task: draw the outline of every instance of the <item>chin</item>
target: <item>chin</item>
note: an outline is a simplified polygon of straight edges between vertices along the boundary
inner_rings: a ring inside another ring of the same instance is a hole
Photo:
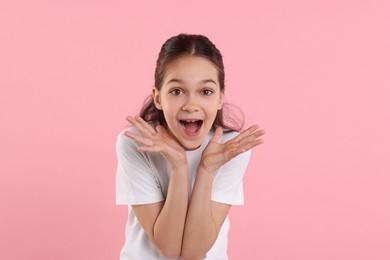
[[[201,146],[202,142],[181,142],[182,147],[187,151],[195,150],[199,148]]]

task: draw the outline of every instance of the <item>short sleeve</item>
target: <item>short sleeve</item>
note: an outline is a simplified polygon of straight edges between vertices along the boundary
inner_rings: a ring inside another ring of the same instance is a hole
[[[212,190],[212,200],[218,202],[233,205],[244,205],[243,178],[248,165],[251,153],[251,149],[234,158],[225,165],[221,167],[214,180]]]
[[[164,200],[164,198],[158,181],[153,172],[148,158],[146,154],[138,151],[136,142],[130,138],[124,135],[124,130],[117,136],[116,149],[118,162],[116,176],[116,204],[121,205],[129,205],[146,204],[158,202]],[[134,128],[128,128],[127,131],[131,131],[136,133]]]

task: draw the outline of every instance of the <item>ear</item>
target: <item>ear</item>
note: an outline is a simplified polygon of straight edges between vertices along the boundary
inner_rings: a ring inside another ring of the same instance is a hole
[[[161,102],[161,98],[160,93],[157,89],[158,88],[153,87],[152,91],[153,99],[154,103],[157,108],[157,109],[162,110]]]
[[[223,89],[220,93],[220,97],[218,105],[218,109],[219,111],[222,107],[224,103],[224,91]]]

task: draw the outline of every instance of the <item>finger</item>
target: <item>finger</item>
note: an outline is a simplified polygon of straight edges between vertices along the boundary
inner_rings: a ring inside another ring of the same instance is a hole
[[[241,133],[237,136],[236,135],[235,141],[239,142],[239,141],[248,136],[253,132],[259,128],[259,126],[258,125],[254,125],[250,127]]]
[[[261,139],[257,139],[251,142],[246,143],[241,146],[240,147],[245,151],[247,151],[255,147],[256,146],[260,145],[261,144],[265,142]]]
[[[128,121],[135,127],[138,129],[139,127],[140,129],[140,125],[139,122],[134,118],[136,117],[127,116],[126,119]]]
[[[245,150],[243,147],[233,147],[228,149],[227,149],[225,153],[225,157],[227,161],[229,161],[240,154],[246,151]]]
[[[239,144],[244,144],[250,142],[252,142],[257,139],[265,133],[264,130],[260,130],[256,131],[238,141]]]
[[[155,131],[155,129],[141,117],[137,115],[136,117],[135,115],[135,119],[147,130],[152,133],[156,132]]]
[[[158,125],[156,128],[156,130],[170,147],[174,148],[176,150],[183,151],[183,148],[180,143],[173,138],[172,134],[170,134],[166,128],[161,125]]]
[[[171,145],[175,145],[173,144],[176,143],[173,139],[171,135],[169,133],[163,126],[159,125],[157,125],[156,129],[157,133],[159,133],[163,139],[164,140],[169,144]],[[174,143],[171,142],[173,141]]]
[[[160,152],[162,151],[160,147],[158,146],[139,146],[138,149],[138,151],[143,152]]]
[[[265,134],[265,131],[263,129],[257,130],[253,130],[257,128],[252,129],[250,127],[247,132],[243,133],[245,132],[241,133],[244,135],[239,136],[235,141],[240,143],[244,142],[248,140],[254,140],[261,136],[261,135]]]
[[[151,137],[151,134],[149,130],[145,129],[146,128],[142,125],[141,121],[137,120],[136,117],[137,116],[133,117],[128,116],[127,119],[140,133],[142,135],[146,137]]]
[[[221,127],[217,127],[215,130],[213,135],[211,139],[210,138],[210,142],[214,142],[218,143],[223,133],[223,131]]]
[[[157,125],[156,127],[156,131],[161,134],[164,138],[169,139],[171,138],[170,134],[168,133],[167,129],[166,129],[161,125]]]
[[[229,148],[226,152],[226,159],[227,157],[229,161],[240,154],[244,153],[245,152],[262,143],[263,143],[263,140],[259,139],[245,145],[241,145],[236,147]]]
[[[241,145],[247,145],[245,144],[250,143],[256,140],[265,133],[264,132],[263,130],[259,130],[257,131],[256,131],[252,133],[244,138],[243,138],[238,142],[240,146]]]
[[[231,144],[230,145],[238,150],[242,150],[246,151],[257,145],[258,145],[264,142],[263,139],[260,139],[258,138],[264,134],[264,132],[260,130],[255,132],[243,139],[239,142],[235,142]],[[235,146],[232,145],[236,144],[235,145]]]
[[[134,120],[131,116],[127,116],[126,119],[126,120],[132,124],[133,124],[133,120]]]
[[[166,128],[161,125],[158,125],[156,128],[157,133],[159,133],[163,139],[169,143],[170,144],[178,143],[173,139],[173,138],[171,134],[170,134]]]
[[[148,146],[153,146],[154,144],[152,140],[148,138],[146,138],[142,136],[135,135],[135,134],[128,131],[125,131],[124,134],[128,137],[134,140],[135,141],[139,144],[145,145]]]

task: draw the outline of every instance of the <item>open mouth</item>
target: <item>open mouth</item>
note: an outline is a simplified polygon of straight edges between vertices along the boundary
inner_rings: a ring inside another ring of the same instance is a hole
[[[203,120],[192,119],[190,120],[179,120],[180,124],[182,127],[185,133],[190,136],[195,136],[199,134],[201,126],[202,126],[203,122]]]

